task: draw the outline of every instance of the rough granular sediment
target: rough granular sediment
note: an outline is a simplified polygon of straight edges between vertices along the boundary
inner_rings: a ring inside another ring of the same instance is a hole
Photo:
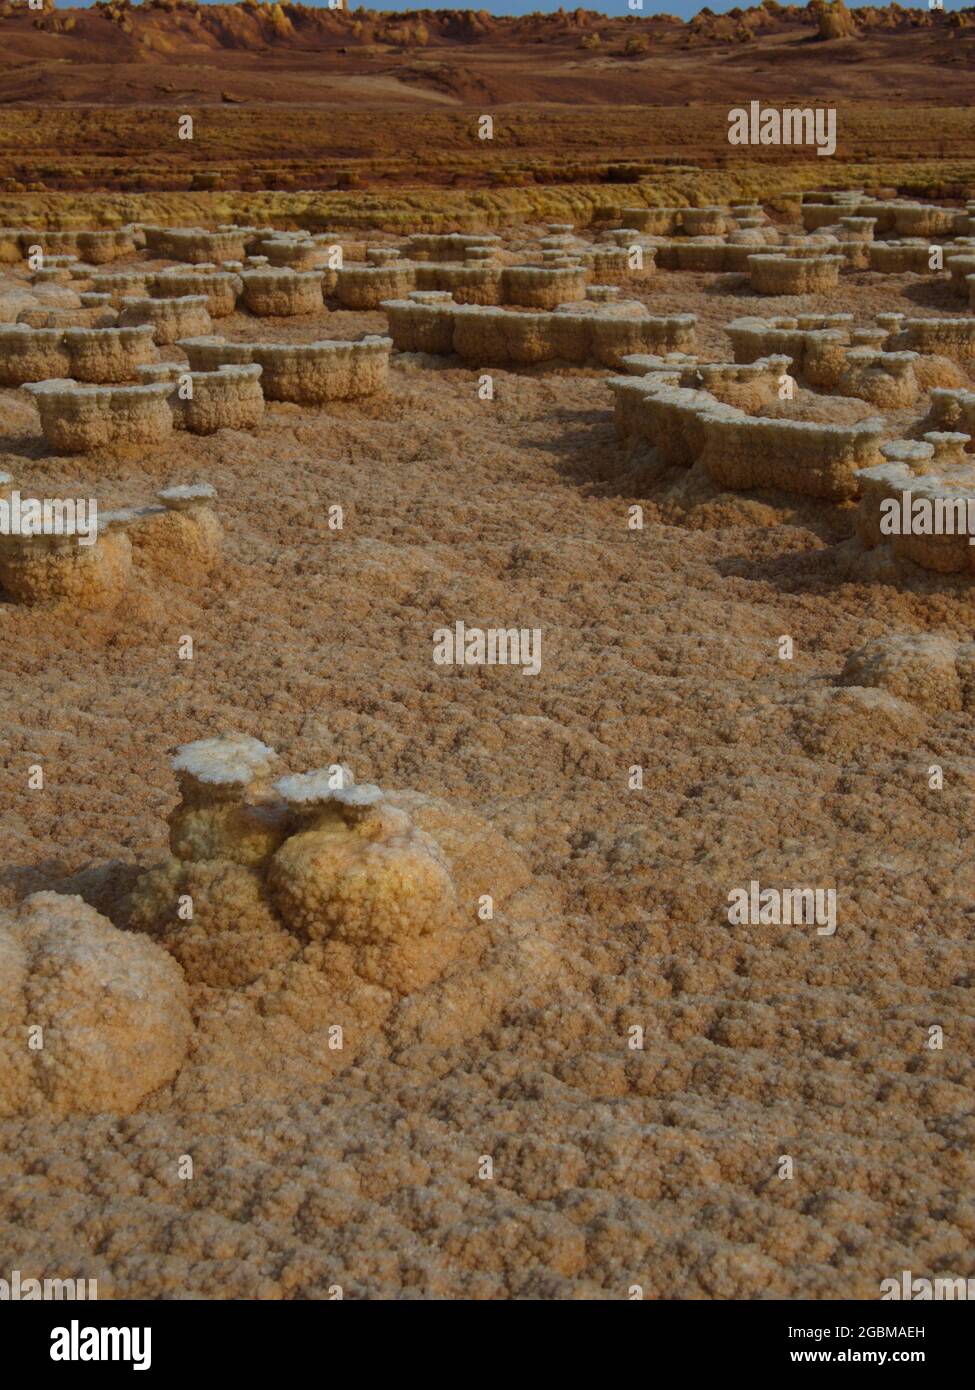
[[[960,642],[940,633],[889,633],[873,639],[849,655],[838,678],[840,686],[882,689],[898,699],[929,712],[969,710],[975,707],[975,643]]]

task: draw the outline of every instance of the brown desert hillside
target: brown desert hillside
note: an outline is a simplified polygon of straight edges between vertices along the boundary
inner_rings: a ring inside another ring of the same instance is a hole
[[[841,0],[816,0],[804,7],[767,3],[717,16],[706,8],[687,23],[668,15],[608,17],[582,9],[521,17],[494,17],[486,11],[419,10],[395,14],[256,2],[202,5],[192,0],[113,0],[85,9],[28,10],[23,0],[8,0],[0,8],[4,42],[0,68],[0,102],[29,104],[53,102],[124,105],[229,102],[354,104],[621,103],[681,104],[722,95],[733,101],[752,98],[789,99],[799,93],[866,98],[969,100],[975,41],[975,8],[939,12],[894,5],[848,11]]]

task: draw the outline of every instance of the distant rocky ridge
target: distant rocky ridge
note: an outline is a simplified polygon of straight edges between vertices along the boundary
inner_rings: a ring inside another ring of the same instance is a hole
[[[78,46],[111,42],[121,59],[172,57],[199,49],[285,48],[316,51],[346,46],[391,45],[402,49],[501,43],[579,43],[580,38],[640,36],[658,41],[665,36],[683,45],[747,43],[766,35],[806,29],[822,40],[863,37],[873,32],[975,27],[975,7],[945,11],[894,4],[848,9],[842,0],[812,0],[806,5],[781,5],[775,0],[718,14],[705,7],[687,22],[670,15],[631,14],[615,18],[582,8],[522,16],[494,16],[490,11],[419,9],[395,13],[248,0],[230,4],[203,4],[196,0],[97,0],[92,8],[55,7],[54,0],[44,0],[43,11],[28,10],[24,0],[0,0],[0,16],[20,27],[69,38]]]
[[[609,17],[583,8],[522,16],[494,16],[486,10],[417,9],[398,13],[250,0],[229,4],[203,4],[193,0],[99,0],[90,8],[28,8],[26,0],[0,0],[0,105],[187,106],[202,105],[397,106],[660,105],[762,99],[873,100],[968,105],[972,98],[971,69],[975,64],[975,7],[940,11],[891,5],[848,9],[844,0],[812,0],[804,6],[765,3],[716,15],[706,7],[687,22],[673,16],[634,12]]]

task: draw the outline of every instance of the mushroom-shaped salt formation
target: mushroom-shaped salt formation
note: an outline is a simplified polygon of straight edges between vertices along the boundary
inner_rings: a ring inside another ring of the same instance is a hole
[[[409,237],[403,249],[403,254],[411,260],[448,262],[463,256],[468,246],[491,245],[500,249],[502,239],[494,233],[480,233],[416,234]]]
[[[91,292],[108,295],[113,306],[120,310],[126,297],[145,297],[146,291],[147,271],[133,270],[102,272],[92,276]]]
[[[929,410],[921,426],[922,431],[932,430],[943,431],[962,431],[975,438],[975,392],[963,389],[934,388],[930,393]]]
[[[827,292],[837,287],[840,270],[844,264],[844,257],[832,255],[793,257],[785,255],[752,254],[747,258],[752,288],[758,293],[770,295],[796,295]]]
[[[70,357],[62,330],[54,328],[37,328],[18,323],[0,325],[0,386],[18,386],[29,382],[64,376],[70,369]]]
[[[118,910],[127,927],[149,932],[177,957],[191,981],[224,987],[243,984],[298,952],[300,944],[278,919],[270,903],[264,883],[265,864],[287,834],[288,810],[269,788],[275,752],[259,740],[237,733],[183,745],[173,760],[182,798],[169,819],[172,858],[144,872]],[[193,903],[190,917],[177,911],[182,900]]]
[[[719,236],[728,231],[733,220],[727,207],[716,206],[711,207],[687,208],[682,210],[680,219],[682,229],[687,236]]]
[[[917,204],[896,204],[894,229],[899,235],[920,237],[947,236],[954,230],[958,213],[954,209],[919,203]]]
[[[262,240],[257,245],[258,254],[262,255],[269,266],[301,271],[317,269],[322,254],[316,242],[309,237],[279,234]]]
[[[927,240],[916,239],[901,241],[891,241],[883,240],[870,242],[867,247],[868,268],[872,271],[886,274],[923,273],[929,269],[930,244]]]
[[[170,259],[192,264],[219,262],[230,260],[243,260],[246,252],[247,229],[241,228],[228,229],[209,232],[201,228],[168,228],[145,226],[146,252],[151,258]]]
[[[975,547],[968,542],[975,533],[975,460],[968,455],[965,462],[935,466],[936,443],[926,439],[922,441],[894,441],[882,448],[885,461],[859,472],[860,500],[855,520],[858,536],[867,550],[887,543],[893,556],[910,560],[923,568],[940,573],[975,573]]]
[[[923,440],[931,445],[934,451],[931,471],[938,472],[945,470],[967,468],[971,466],[972,460],[967,451],[972,442],[972,437],[968,433],[948,431],[926,431],[923,436]]]
[[[417,269],[411,264],[397,261],[384,266],[346,265],[336,273],[336,294],[340,306],[351,309],[377,309],[384,300],[405,295],[417,287]]]
[[[79,898],[44,892],[27,897],[16,913],[0,913],[0,1115],[26,1113],[131,1113],[148,1095],[173,1081],[183,1064],[192,1031],[185,980],[177,964],[147,938],[119,930]]]
[[[219,564],[223,531],[214,509],[216,491],[209,483],[171,487],[158,492],[161,507],[148,508],[130,515],[125,520],[126,532],[135,551],[135,559],[148,564],[157,572],[182,583],[202,582]]]
[[[223,428],[238,429],[254,428],[262,419],[264,412],[264,397],[261,387],[262,367],[258,364],[221,365],[214,372],[188,372],[176,363],[149,364],[139,370],[144,381],[165,381],[173,383],[173,391],[169,398],[175,426],[197,434],[209,434]]]
[[[631,228],[643,233],[663,237],[673,236],[677,230],[681,213],[685,210],[678,208],[660,208],[634,207],[632,208],[623,208],[620,214],[629,230]]]
[[[41,306],[22,310],[17,316],[17,323],[36,329],[90,328],[95,329],[113,328],[117,326],[118,312],[110,306],[109,295],[81,294],[81,307],[75,308],[49,307]]]
[[[926,354],[937,354],[965,364],[975,360],[975,318],[906,318],[900,324],[899,329],[888,346],[897,350],[904,349]]]
[[[366,248],[366,262],[371,265],[378,266],[391,265],[398,261],[403,253],[397,248],[385,246]]]
[[[792,359],[794,375],[807,379],[807,356],[814,367],[818,381],[823,381],[823,389],[830,389],[829,380],[834,386],[839,377],[852,330],[852,314],[825,315],[776,316],[768,319],[750,316],[737,319],[728,324],[725,330],[732,343],[734,359],[738,362],[748,362],[772,354],[784,354]]]
[[[320,271],[295,271],[284,268],[270,268],[247,270],[241,273],[243,303],[251,313],[261,316],[292,316],[321,312],[324,307],[322,292],[322,275]]]
[[[158,345],[172,344],[182,337],[201,335],[210,332],[211,324],[207,297],[202,294],[188,294],[173,298],[123,297],[119,322],[121,326],[152,325],[154,342]]]
[[[79,256],[91,265],[107,263],[120,257],[130,255],[134,249],[134,242],[130,229],[124,228],[112,230],[102,230],[22,232],[20,238],[21,252],[25,256],[32,245],[39,245],[46,255],[68,255]]]
[[[837,384],[838,394],[860,398],[885,410],[896,410],[914,404],[918,398],[919,388],[914,370],[919,354],[912,352],[884,352],[863,346],[849,348],[845,354],[844,366]]]
[[[975,274],[975,248],[969,248],[963,252],[958,252],[945,256],[945,269],[950,272],[952,288],[955,294],[967,301],[969,297],[969,277]]]
[[[501,308],[453,304],[419,297],[384,303],[395,347],[402,351],[453,351],[462,358],[485,365],[526,364],[559,359],[574,363],[596,362],[617,368],[627,354],[693,350],[696,319],[695,315],[650,316],[642,304],[632,301],[597,303],[586,301],[569,304],[551,312],[518,312]]]
[[[450,291],[418,290],[410,292],[408,299],[384,302],[382,307],[386,314],[393,343],[398,351],[448,355],[453,352],[454,326],[454,311],[457,306]]]
[[[437,263],[421,264],[415,268],[415,279],[418,289],[409,293],[409,298],[425,293],[445,292],[455,303],[491,305],[500,303],[502,270],[500,265],[488,261],[446,265]]]
[[[607,383],[615,396],[616,428],[623,439],[645,441],[654,447],[667,465],[692,466],[699,463],[716,484],[733,489],[768,488],[840,500],[854,497],[858,494],[857,470],[880,462],[879,441],[886,424],[880,417],[849,426],[747,415],[743,410],[717,401],[709,392],[673,385],[673,375],[683,380],[685,374],[657,371],[642,378],[630,376],[612,379]]]
[[[108,518],[99,518],[98,531],[92,543],[73,533],[25,535],[21,534],[0,534],[0,585],[11,598],[30,605],[68,601],[79,608],[92,609],[113,605],[120,597],[131,575],[132,553],[130,541],[108,524]],[[0,474],[0,496],[8,494],[9,476]]]
[[[783,355],[774,355],[749,363],[701,364],[687,376],[698,376],[702,388],[718,401],[753,414],[777,398],[781,381],[791,365],[789,358]],[[699,384],[681,379],[681,386]]]
[[[131,231],[126,228],[107,230],[95,230],[81,231],[77,233],[77,248],[81,259],[93,265],[104,264],[132,254],[135,249],[135,242]]]
[[[626,245],[610,247],[599,246],[582,253],[582,260],[593,280],[603,285],[619,285],[631,280],[638,281],[650,279],[655,271],[656,247],[643,247],[639,265],[631,264],[630,249]]]
[[[185,745],[175,758],[182,800],[170,818],[171,860],[144,872],[117,906],[125,925],[151,933],[177,955],[190,979],[220,986],[243,984],[279,964],[301,955],[304,969],[322,973],[338,991],[380,988],[397,998],[432,981],[458,953],[471,924],[459,910],[453,873],[438,843],[416,823],[416,806],[427,800],[409,793],[383,793],[372,785],[355,785],[348,769],[340,766],[269,781],[273,751],[259,741],[238,734]],[[193,901],[192,916],[182,921],[177,907],[186,895]]]
[[[81,385],[72,379],[54,379],[26,385],[24,389],[35,399],[45,440],[58,452],[80,453],[103,447],[130,446],[158,446],[165,443],[173,428],[173,417],[168,402],[172,386],[167,382],[127,386],[103,386]]]
[[[406,812],[387,803],[378,788],[366,785],[334,790],[329,773],[317,772],[281,779],[275,787],[303,828],[287,838],[269,862],[267,884],[272,900],[288,926],[305,939],[324,944],[323,969],[353,976],[404,995],[436,978],[455,951],[458,908],[449,866],[435,841],[414,825]]]
[[[181,802],[170,818],[170,845],[174,855],[183,860],[226,859],[248,867],[263,863],[276,849],[285,833],[282,807],[269,794],[275,751],[256,738],[235,734],[196,741],[179,748],[171,764],[178,777]]]
[[[234,313],[243,287],[242,281],[239,275],[223,270],[204,268],[188,269],[173,267],[158,273],[148,281],[149,292],[153,298],[164,299],[204,295],[208,312],[212,318],[224,317]]]
[[[154,361],[156,356],[150,327],[103,328],[34,328],[20,324],[0,325],[0,384],[14,386],[57,378],[71,378],[82,382],[103,383],[123,383],[137,377],[139,365]]]
[[[503,303],[531,308],[552,309],[561,304],[585,299],[587,272],[579,266],[552,267],[544,266],[514,266],[503,268],[501,279],[501,295]]]
[[[255,363],[262,367],[261,388],[265,399],[310,404],[368,396],[386,388],[391,339],[367,334],[356,341],[326,340],[303,344],[230,343],[216,336],[182,340],[178,345],[186,352],[192,371],[212,372],[223,365]]]

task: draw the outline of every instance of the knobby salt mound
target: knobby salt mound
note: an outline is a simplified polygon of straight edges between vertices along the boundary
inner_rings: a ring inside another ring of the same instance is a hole
[[[174,1080],[184,1061],[191,1034],[188,991],[181,970],[168,955],[148,939],[120,931],[79,898],[44,891],[26,899],[18,912],[0,914],[0,1116],[37,1111],[59,1114],[109,1112],[129,1115],[145,1098]]]

